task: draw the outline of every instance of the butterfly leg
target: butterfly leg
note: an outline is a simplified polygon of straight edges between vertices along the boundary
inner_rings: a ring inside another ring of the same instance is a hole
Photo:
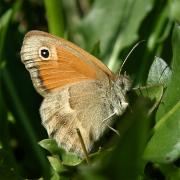
[[[119,136],[120,136],[120,135],[118,131],[118,130],[115,129],[106,123],[106,121],[107,121],[115,115],[116,113],[115,112],[113,113],[103,120],[102,123],[105,123],[108,128],[114,132]]]
[[[90,164],[89,159],[88,153],[83,139],[80,131],[78,127],[76,130],[81,144],[82,148],[83,151],[86,159],[87,164]]]

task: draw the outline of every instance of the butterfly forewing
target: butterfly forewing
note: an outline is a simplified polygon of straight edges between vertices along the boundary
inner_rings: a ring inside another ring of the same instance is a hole
[[[103,79],[105,75],[112,76],[111,71],[104,65],[100,62],[97,62],[96,58],[87,53],[83,50],[79,48],[71,43],[60,38],[55,37],[46,33],[38,31],[30,31],[25,37],[21,51],[21,58],[26,67],[30,72],[33,83],[38,92],[42,95],[44,95],[53,90],[63,87],[68,84],[75,83],[81,81],[97,79]],[[49,57],[45,59],[41,56],[41,50],[43,50],[43,47],[49,50]],[[102,65],[103,69],[98,68]]]

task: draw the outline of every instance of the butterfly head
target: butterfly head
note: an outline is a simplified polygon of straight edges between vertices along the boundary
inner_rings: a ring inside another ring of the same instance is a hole
[[[115,80],[115,81],[112,82],[112,85],[109,93],[109,97],[110,103],[112,106],[115,113],[115,114],[120,115],[125,111],[128,105],[128,100],[127,102],[126,94],[131,88],[131,83],[132,85],[130,78],[125,74],[123,75],[118,75]]]
[[[128,92],[131,88],[132,84],[132,82],[129,76],[125,73],[122,75],[118,75],[115,80],[115,83],[114,84],[115,88],[120,89],[122,89],[120,90],[124,93]]]

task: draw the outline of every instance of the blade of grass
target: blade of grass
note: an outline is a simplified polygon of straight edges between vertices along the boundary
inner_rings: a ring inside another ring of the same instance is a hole
[[[48,1],[50,0],[44,0],[45,7],[47,15],[48,24],[49,32],[55,35],[63,37],[64,35],[64,23],[63,14],[62,1],[60,0],[56,1],[58,0],[54,0]]]
[[[8,179],[6,178],[15,179],[21,179],[20,174],[20,172],[18,164],[11,149],[9,145],[9,130],[7,116],[8,110],[6,106],[6,102],[3,96],[3,83],[2,83],[4,79],[3,72],[6,66],[6,61],[4,61],[4,49],[7,32],[12,18],[14,14],[21,6],[22,0],[18,0],[20,1],[16,1],[13,5],[12,8],[10,8],[1,16],[0,21],[0,71],[0,127],[2,127],[0,133],[0,163],[0,168],[1,170],[0,175],[2,179]]]
[[[24,128],[30,144],[31,144],[32,150],[34,150],[36,156],[38,160],[42,170],[44,177],[47,177],[48,175],[48,171],[47,162],[42,153],[40,149],[40,147],[38,147],[36,139],[36,136],[29,122],[31,122],[30,121],[26,113],[16,92],[16,90],[12,81],[9,73],[5,65],[6,60],[4,60],[4,50],[3,52],[4,45],[6,38],[7,33],[10,22],[14,14],[20,9],[22,4],[22,0],[19,0],[14,3],[12,8],[7,11],[1,19],[0,34],[1,39],[0,40],[0,51],[1,51],[0,55],[0,59],[2,62],[0,65],[1,70],[0,77],[0,84],[2,87],[2,81],[3,81],[8,91],[9,96],[11,96],[13,102],[20,120],[23,127]],[[0,100],[3,105],[5,104],[4,99],[2,94],[1,94],[0,95]],[[2,89],[1,88],[1,93],[2,93]],[[5,128],[4,125],[3,128]],[[13,159],[13,154],[12,157]]]
[[[3,55],[3,51],[4,43],[6,35],[7,30],[11,19],[13,10],[12,9],[8,9],[10,10],[6,11],[0,19],[0,51],[1,49],[0,58],[0,62],[2,61]]]
[[[163,47],[163,43],[160,44],[160,41],[164,35],[164,34],[168,29],[169,31],[169,23],[167,23],[168,13],[168,6],[165,6],[165,7],[158,18],[157,17],[157,21],[154,26],[154,30],[152,31],[151,36],[150,36],[147,44],[147,48],[145,52],[144,51],[144,56],[140,65],[142,66],[139,69],[139,73],[138,71],[137,76],[134,83],[135,85],[140,84],[145,84],[148,75],[148,71],[152,62],[152,61],[154,58],[154,54],[156,54],[160,48],[162,45]],[[170,24],[171,26],[173,25],[171,24]]]
[[[37,143],[36,135],[30,123],[29,124],[30,120],[27,115],[16,92],[16,90],[14,86],[9,73],[7,69],[8,68],[4,68],[3,72],[2,73],[5,85],[7,87],[8,93],[14,103],[14,105],[16,108],[17,113],[18,117],[19,120],[23,127],[29,142],[29,144],[31,144],[32,149],[38,160],[40,165],[41,165],[42,171],[44,176],[48,176],[48,166],[47,161],[44,156],[42,152],[38,146]]]
[[[20,8],[22,4],[22,0],[19,0],[15,2],[12,7],[3,14],[0,19],[0,53],[1,51],[0,56],[0,62],[2,61],[4,53],[3,52],[4,44],[8,28],[11,20],[13,16]]]

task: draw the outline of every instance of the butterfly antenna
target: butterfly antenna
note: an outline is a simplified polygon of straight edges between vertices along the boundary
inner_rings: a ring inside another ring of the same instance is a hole
[[[85,157],[87,164],[90,164],[88,153],[83,139],[80,131],[78,127],[76,130],[81,144]]]
[[[141,44],[141,43],[146,41],[147,40],[142,40],[138,42],[132,47],[132,48],[126,57],[121,66],[119,70],[119,74],[118,72],[119,76],[121,72],[124,65],[129,57],[135,49],[135,48]]]

